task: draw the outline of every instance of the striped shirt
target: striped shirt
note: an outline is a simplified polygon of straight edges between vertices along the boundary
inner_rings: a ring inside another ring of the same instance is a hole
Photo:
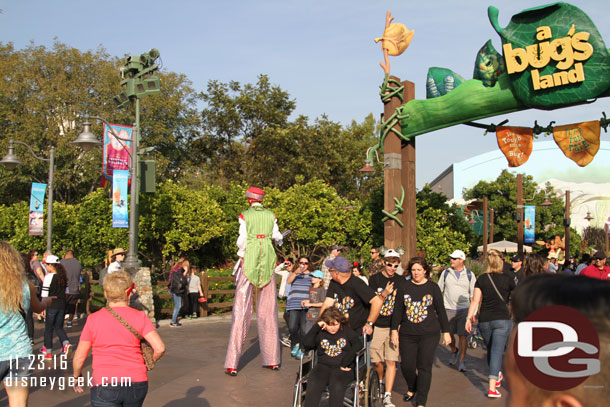
[[[302,310],[301,302],[309,299],[309,292],[312,281],[312,278],[310,274],[297,274],[291,285],[290,291],[287,299],[287,303],[286,310]]]

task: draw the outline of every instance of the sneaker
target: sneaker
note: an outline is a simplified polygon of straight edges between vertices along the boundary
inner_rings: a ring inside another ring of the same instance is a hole
[[[467,369],[465,365],[464,361],[460,361],[459,364],[459,368],[457,369],[461,372],[466,372],[467,370]]]
[[[64,355],[65,355],[67,359],[71,358],[72,354],[72,345],[69,343],[67,343],[67,344],[63,346],[62,351]]]
[[[457,364],[459,359],[459,351],[457,350],[454,352],[453,353],[449,362],[449,366],[450,364],[452,366]]]
[[[69,316],[67,313],[64,317],[64,320],[66,320],[70,317]]]
[[[191,318],[192,320],[192,315],[186,315],[185,318],[190,320]]]
[[[496,389],[497,390],[488,390],[488,397],[491,398],[499,398],[501,397],[501,393]]]
[[[79,315],[77,314],[75,314],[73,318],[73,320],[78,320],[79,319]]]
[[[298,349],[294,356],[296,359],[300,359],[302,358],[304,354],[301,349]]]
[[[170,322],[169,325],[171,327],[179,327],[183,325],[179,322]]]
[[[296,357],[296,356],[299,351],[299,344],[298,344],[294,346],[291,351],[291,355],[292,357]]]
[[[498,379],[496,381],[496,388],[502,387],[501,386],[501,384],[503,379],[503,375],[501,371],[500,370],[498,377]]]
[[[287,347],[291,348],[291,342],[289,337],[287,336],[283,336],[280,340],[281,345]]]
[[[72,322],[70,321],[69,320],[66,324],[66,328],[72,328]]]
[[[386,407],[395,407],[395,406],[392,402],[391,397],[391,393],[387,393],[387,391],[384,395],[383,400],[383,406]]]
[[[192,319],[197,319],[198,317],[199,316],[195,313],[192,314]]]

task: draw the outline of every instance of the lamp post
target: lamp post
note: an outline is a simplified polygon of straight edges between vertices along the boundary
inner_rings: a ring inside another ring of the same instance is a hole
[[[139,217],[138,208],[138,192],[139,184],[138,161],[140,130],[140,98],[160,93],[160,79],[153,74],[160,68],[155,62],[160,56],[159,50],[153,48],[149,51],[138,56],[129,56],[121,70],[122,83],[123,91],[112,98],[119,108],[131,102],[135,102],[135,127],[132,138],[131,165],[130,171],[131,177],[129,221],[129,250],[123,266],[134,274],[139,267],[137,252],[138,248],[138,221]],[[74,143],[81,145],[84,149],[101,144],[91,132],[91,124],[85,116],[84,130]],[[105,119],[96,116],[91,118],[104,122],[110,130],[112,135],[123,144],[126,140],[119,137]]]
[[[14,148],[13,144],[19,144],[27,147],[33,157],[41,161],[45,161],[49,162],[48,181],[48,190],[49,188],[48,199],[47,226],[47,235],[46,250],[50,252],[52,249],[52,235],[53,199],[53,190],[54,168],[54,154],[55,148],[52,146],[49,151],[49,158],[41,158],[36,155],[28,144],[10,139],[9,142],[8,152],[0,162],[3,166],[9,170],[12,170],[18,166],[23,164],[14,153]]]
[[[139,263],[137,255],[138,239],[138,203],[137,199],[138,189],[138,175],[137,171],[138,159],[138,150],[139,130],[137,124],[134,130],[132,140],[127,139],[120,137],[109,123],[101,117],[95,116],[84,116],[83,131],[73,143],[78,145],[85,151],[102,144],[91,131],[91,119],[103,122],[107,127],[112,137],[122,144],[129,155],[131,164],[130,167],[130,175],[131,179],[130,192],[129,225],[129,248],[128,253],[123,264],[127,270],[139,267]],[[125,142],[132,141],[132,149],[127,148]]]

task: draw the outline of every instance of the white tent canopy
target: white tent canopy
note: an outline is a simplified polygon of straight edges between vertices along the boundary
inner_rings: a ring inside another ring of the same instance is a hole
[[[507,240],[503,240],[501,241],[492,243],[487,245],[488,250],[493,249],[497,250],[501,252],[516,253],[518,250],[518,244]],[[524,245],[522,250],[527,253],[532,252],[532,247]],[[483,245],[477,247],[477,252],[483,252]]]

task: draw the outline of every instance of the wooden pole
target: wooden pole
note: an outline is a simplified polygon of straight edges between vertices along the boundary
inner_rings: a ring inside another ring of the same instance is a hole
[[[523,181],[522,174],[517,174],[517,214],[518,212],[517,232],[518,254],[523,255],[523,244],[524,236],[523,219],[524,215],[523,208]]]
[[[484,261],[487,261],[488,241],[488,198],[486,195],[483,199],[483,253],[483,257]]]
[[[491,211],[490,220],[490,227],[489,242],[490,244],[494,242],[494,223],[495,215],[495,211],[492,207]]]
[[[405,249],[405,255],[403,256],[404,264],[413,257],[417,255],[416,250],[417,243],[416,234],[416,161],[415,136],[410,141],[402,144],[402,167],[401,180],[405,190],[404,215],[404,226],[402,229],[402,244]],[[404,97],[405,103],[415,98],[415,87],[414,83],[407,81],[401,82],[405,88]]]
[[[416,230],[415,221],[416,217],[415,196],[416,192],[415,183],[415,139],[405,144],[395,133],[389,132],[384,141],[384,209],[391,214],[395,208],[394,198],[401,198],[403,187],[405,195],[403,206],[403,212],[395,216],[404,224],[403,228],[395,221],[391,219],[384,223],[384,245],[388,248],[395,249],[399,246],[403,246],[406,251],[402,261],[406,261],[415,255],[416,245]],[[384,104],[384,120],[388,120],[401,105],[400,97],[396,96]],[[408,81],[400,82],[404,87],[403,97],[404,103],[414,98],[414,84]],[[399,133],[401,129],[399,122],[394,127]],[[392,76],[393,80],[400,81],[400,79]]]
[[[564,267],[567,267],[569,265],[570,253],[570,192],[568,189],[565,194],[565,205],[564,224],[565,228],[564,239],[565,246],[564,251],[565,249],[564,260]]]

